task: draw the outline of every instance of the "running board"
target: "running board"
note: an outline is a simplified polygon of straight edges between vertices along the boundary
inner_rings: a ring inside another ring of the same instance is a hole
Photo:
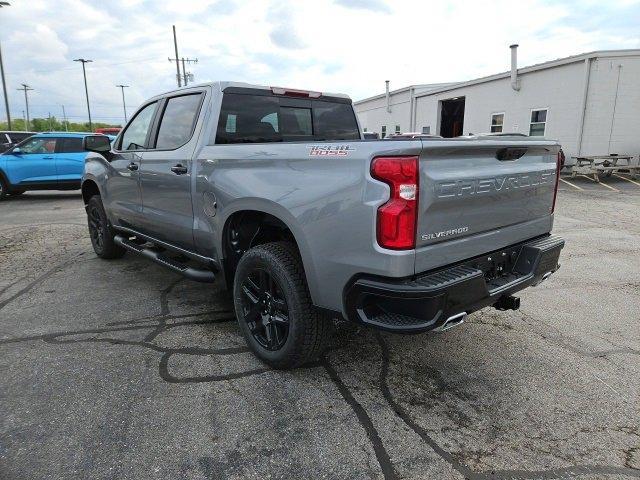
[[[114,236],[114,242],[118,245],[133,253],[139,254],[173,271],[182,275],[191,280],[204,283],[213,283],[215,280],[215,274],[211,270],[194,268],[186,265],[179,261],[171,258],[165,257],[158,251],[151,247],[146,247],[138,244],[121,235]]]

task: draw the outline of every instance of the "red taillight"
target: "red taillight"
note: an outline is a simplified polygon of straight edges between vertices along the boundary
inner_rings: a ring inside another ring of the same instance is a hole
[[[552,207],[551,208],[551,213],[554,213],[556,202],[558,189],[561,170],[563,168],[565,160],[565,156],[561,148],[557,155],[556,175],[555,182]]]
[[[379,157],[374,159],[371,166],[371,173],[372,177],[388,184],[390,188],[390,199],[378,208],[377,219],[377,242],[382,247],[392,249],[410,249],[415,248],[416,229],[418,205],[418,180],[419,176],[418,157]]]

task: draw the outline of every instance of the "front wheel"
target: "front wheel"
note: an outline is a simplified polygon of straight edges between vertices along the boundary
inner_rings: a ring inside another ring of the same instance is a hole
[[[274,242],[255,247],[246,252],[239,261],[234,280],[234,306],[239,325],[247,343],[256,356],[273,367],[282,369],[293,368],[317,359],[323,352],[331,327],[330,319],[313,306],[308,289],[301,259],[295,246],[288,242]]]
[[[90,199],[87,205],[88,226],[93,248],[98,257],[105,259],[113,259],[122,257],[127,252],[124,248],[118,245],[114,241],[114,234],[110,226],[99,195],[93,195]]]
[[[6,184],[1,175],[0,176],[0,200],[1,200],[6,197],[6,196],[8,193],[8,189]]]

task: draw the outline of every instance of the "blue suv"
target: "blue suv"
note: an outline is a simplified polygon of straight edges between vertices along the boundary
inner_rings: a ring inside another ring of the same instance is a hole
[[[0,155],[0,200],[7,195],[19,195],[28,190],[72,190],[79,189],[86,155],[83,145],[83,140],[86,136],[95,134],[85,133],[61,133],[40,133],[32,136]]]

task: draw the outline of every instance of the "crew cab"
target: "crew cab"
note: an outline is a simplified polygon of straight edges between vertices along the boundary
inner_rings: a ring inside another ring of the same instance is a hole
[[[87,156],[82,185],[92,243],[97,256],[107,259],[119,258],[127,251],[144,256],[195,281],[212,282],[217,279],[232,291],[239,327],[254,354],[277,369],[295,367],[320,356],[335,317],[376,328],[399,333],[442,331],[462,323],[468,313],[490,306],[501,309],[519,308],[516,292],[541,282],[556,270],[564,240],[551,234],[557,190],[560,146],[550,139],[518,137],[410,138],[378,142],[364,141],[350,99],[344,95],[217,81],[161,94],[144,103],[111,145],[99,137],[86,137],[85,148],[94,152]]]

